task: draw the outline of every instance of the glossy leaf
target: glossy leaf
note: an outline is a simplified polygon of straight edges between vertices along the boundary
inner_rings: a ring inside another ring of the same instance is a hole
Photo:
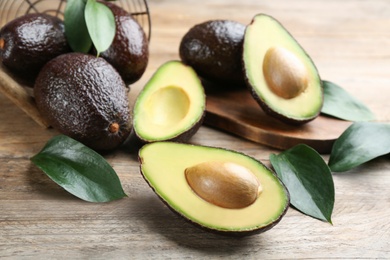
[[[324,103],[321,112],[325,114],[345,120],[354,121],[371,121],[375,119],[374,114],[360,101],[351,95],[341,87],[331,82],[327,81],[323,81],[324,97]]]
[[[390,153],[390,123],[364,122],[359,122],[352,125],[336,140],[332,148],[332,149],[328,164],[332,171],[337,172],[347,171],[377,157]]]
[[[123,190],[119,179],[116,173],[103,157],[89,148],[75,140],[63,135],[59,135],[51,139],[40,152],[30,159],[31,161],[47,174],[51,179],[70,193],[81,199],[92,202],[106,202],[122,198],[126,196]]]
[[[114,38],[115,34],[115,19],[113,14],[111,10],[105,5],[94,0],[88,0],[85,9],[85,18],[89,34],[96,49],[98,54],[108,49],[112,42]]]
[[[286,186],[290,193],[291,199],[291,204],[297,209],[303,213],[321,220],[331,222],[331,217],[334,205],[335,193],[333,179],[329,168],[321,156],[313,149],[306,145],[301,144],[283,152],[278,155],[270,154],[270,161],[278,176]]]
[[[92,45],[92,41],[89,35],[87,27],[85,20],[84,12],[86,3],[84,0],[67,0],[66,9],[65,7],[64,17],[65,33],[69,44],[73,51],[77,52],[88,53]]]

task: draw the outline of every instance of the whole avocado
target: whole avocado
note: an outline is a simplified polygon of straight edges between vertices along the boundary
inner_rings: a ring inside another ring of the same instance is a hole
[[[185,63],[193,67],[200,77],[209,81],[225,85],[236,86],[245,86],[244,76],[242,66],[242,47],[244,36],[246,26],[238,22],[227,20],[211,20],[196,25],[189,30],[184,36],[181,41],[179,49],[180,58]]]
[[[120,7],[114,4],[106,2],[102,2],[111,9],[115,17],[116,31],[112,44],[108,49],[100,54],[100,56],[108,61],[119,73],[127,85],[131,84],[139,80],[145,71],[148,63],[149,53],[148,44],[148,40],[140,24],[126,11]]]
[[[75,139],[95,150],[111,150],[123,143],[130,134],[132,124],[128,100],[128,92],[124,83],[117,71],[107,62],[103,59],[90,55],[78,53],[67,53],[59,56],[48,62],[42,69],[37,78],[34,88],[34,94],[37,106],[42,115],[46,117],[50,125],[62,133]]]
[[[25,15],[15,19],[6,24],[0,31],[0,58],[5,67],[17,76],[28,81],[33,81],[45,63],[59,55],[71,51],[65,38],[63,22],[59,18],[41,13],[34,13]]]

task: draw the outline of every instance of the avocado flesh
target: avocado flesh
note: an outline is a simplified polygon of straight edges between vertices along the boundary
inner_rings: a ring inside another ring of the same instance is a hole
[[[137,136],[143,141],[148,142],[177,139],[184,141],[191,137],[200,126],[203,119],[205,108],[205,96],[203,87],[198,77],[192,68],[177,61],[169,61],[160,67],[145,86],[137,98],[134,108],[133,125]]]
[[[314,119],[319,115],[323,102],[323,95],[321,79],[313,62],[304,50],[284,27],[280,23],[270,16],[264,14],[260,14],[255,16],[251,24],[247,27],[244,40],[243,55],[243,60],[246,80],[255,98],[267,113],[278,118],[287,123],[299,124],[307,122]],[[268,85],[262,69],[264,58],[268,50],[274,47],[281,47],[293,54],[302,62],[307,71],[307,86],[304,91],[295,97],[289,99],[281,97],[273,92]]]
[[[289,204],[289,195],[284,186],[276,176],[267,168],[258,161],[243,154],[233,151],[217,148],[169,142],[158,142],[143,146],[139,152],[139,156],[141,164],[141,171],[145,179],[158,196],[173,210],[188,220],[204,228],[217,232],[246,234],[265,231],[277,224],[285,213]],[[263,187],[263,191],[254,203],[241,209],[230,209],[217,206],[202,199],[192,190],[186,180],[184,172],[186,168],[208,161],[229,161],[244,166],[253,172]]]

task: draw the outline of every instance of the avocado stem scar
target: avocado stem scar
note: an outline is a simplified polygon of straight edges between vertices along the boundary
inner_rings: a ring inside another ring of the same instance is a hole
[[[0,38],[0,49],[3,49],[5,44],[4,38]]]
[[[120,127],[118,123],[114,122],[115,123],[111,123],[109,126],[109,132],[112,133],[116,133],[118,132]]]

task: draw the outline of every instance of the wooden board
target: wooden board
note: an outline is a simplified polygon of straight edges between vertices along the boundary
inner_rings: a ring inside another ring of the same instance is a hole
[[[225,92],[207,91],[207,103],[205,124],[228,132],[258,143],[283,150],[294,146],[301,143],[309,145],[321,153],[330,153],[333,143],[352,122],[349,122],[321,115],[314,120],[306,124],[299,126],[292,126],[273,118],[266,114],[252,97],[248,90],[244,89],[230,90]]]
[[[29,116],[38,124],[43,127],[49,127],[48,123],[40,114],[37,108],[34,100],[32,96],[32,87],[25,86],[8,72],[5,67],[1,63],[0,68],[0,93],[4,94],[8,98],[13,102],[22,110]]]

